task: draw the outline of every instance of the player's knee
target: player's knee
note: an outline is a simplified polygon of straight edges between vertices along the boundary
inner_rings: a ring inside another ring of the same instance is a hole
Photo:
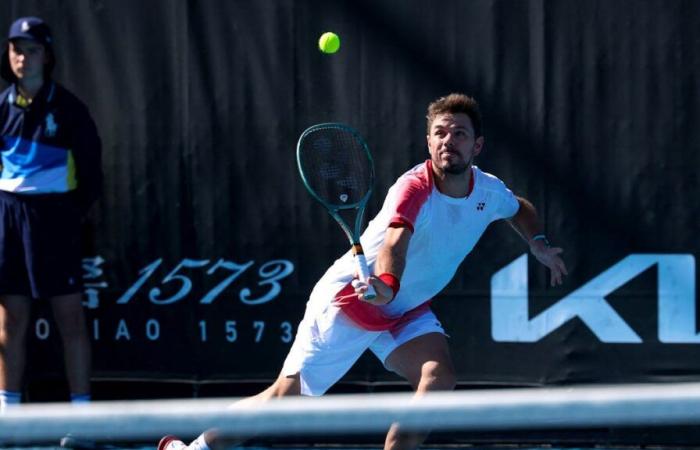
[[[301,395],[301,389],[300,374],[297,374],[291,375],[280,375],[273,385],[269,389],[269,394],[270,398],[280,398],[286,396]]]
[[[420,386],[425,390],[452,390],[455,388],[457,379],[454,370],[450,365],[433,361],[431,361],[424,364],[422,368],[421,375]]]

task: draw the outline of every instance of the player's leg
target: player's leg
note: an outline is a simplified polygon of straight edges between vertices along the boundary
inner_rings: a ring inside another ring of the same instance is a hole
[[[82,402],[89,400],[90,386],[91,350],[82,302],[81,285],[82,268],[80,210],[71,196],[58,196],[56,197],[40,197],[26,202],[26,216],[23,233],[28,275],[34,297],[48,299],[52,307],[54,318],[62,340],[66,374],[71,393],[71,400]]]
[[[89,400],[90,388],[91,349],[83,306],[81,293],[74,293],[65,295],[55,296],[50,299],[55,321],[62,339],[63,344],[65,368],[71,394],[71,400],[76,401],[82,401]]]
[[[22,380],[25,366],[27,329],[30,319],[32,301],[31,292],[25,261],[25,253],[20,224],[22,223],[24,212],[24,203],[17,196],[0,190],[0,392],[0,408],[7,404],[20,403]]]
[[[241,400],[231,405],[230,408],[245,408],[261,404],[273,399],[288,396],[301,395],[301,390],[300,373],[287,374],[281,372],[277,379],[268,388],[257,394]]]
[[[31,312],[31,298],[17,295],[0,295],[0,391],[3,391],[0,403],[15,403],[19,402],[26,356],[26,335]]]
[[[452,364],[445,336],[436,332],[413,339],[400,347],[390,355],[386,362],[387,367],[409,381],[418,396],[430,391],[453,390],[456,382],[455,372]],[[399,424],[393,424],[388,433],[385,442],[385,449],[416,449],[426,438],[429,432],[402,432]]]
[[[452,390],[456,382],[456,377],[444,331],[432,312],[428,312],[412,319],[394,331],[383,333],[371,347],[372,351],[383,361],[386,368],[398,374],[409,382],[418,396],[430,391]],[[412,449],[417,447],[427,438],[428,432],[406,432],[401,430],[399,424],[394,424],[388,432],[385,443],[385,449]]]
[[[358,327],[337,307],[331,305],[318,311],[309,307],[298,327],[296,336],[279,376],[272,385],[257,395],[242,400],[231,405],[233,409],[253,407],[274,399],[292,395],[321,396],[346,373],[380,333],[367,331]],[[161,440],[157,450],[214,450],[230,447],[243,439],[225,435],[225,430],[207,430],[188,446],[170,435]]]
[[[191,443],[187,447],[184,443],[173,436],[167,436],[161,440],[158,446],[158,450],[215,450],[231,448],[246,440],[246,438],[237,437],[221,433],[218,429],[211,429],[206,431]],[[233,409],[254,407],[274,399],[286,396],[301,395],[300,373],[295,373],[290,375],[280,374],[273,384],[263,391],[257,394],[234,403],[229,408]]]
[[[158,445],[157,450],[215,450],[231,448],[244,441],[245,439],[221,433],[219,429],[210,429],[201,434],[200,436],[188,445],[183,442],[174,436],[166,436],[162,438]],[[231,405],[231,409],[253,407],[276,398],[293,395],[301,395],[300,373],[288,375],[281,373],[273,384],[263,391],[253,396],[241,400]]]

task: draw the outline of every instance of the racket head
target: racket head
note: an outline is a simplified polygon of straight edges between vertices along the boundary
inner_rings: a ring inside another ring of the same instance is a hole
[[[375,174],[373,161],[367,144],[358,132],[345,124],[337,123],[324,123],[311,126],[302,133],[297,144],[297,164],[304,185],[311,195],[332,212],[347,209],[363,209],[372,192]]]

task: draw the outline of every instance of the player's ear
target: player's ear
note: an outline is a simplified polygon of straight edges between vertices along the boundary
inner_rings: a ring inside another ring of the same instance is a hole
[[[475,157],[476,156],[480,154],[484,146],[485,142],[484,136],[480,136],[475,140],[474,151],[473,153]]]

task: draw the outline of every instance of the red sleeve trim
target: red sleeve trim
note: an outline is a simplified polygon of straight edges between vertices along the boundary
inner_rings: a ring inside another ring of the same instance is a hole
[[[424,205],[432,191],[432,167],[429,160],[425,164],[406,174],[398,188],[395,212],[389,223],[395,223],[408,226],[413,230],[415,226],[415,222],[422,207]]]
[[[389,224],[389,227],[394,228],[399,228],[404,227],[408,229],[413,233],[414,232],[414,228],[413,224],[406,219],[402,217],[394,217]]]

